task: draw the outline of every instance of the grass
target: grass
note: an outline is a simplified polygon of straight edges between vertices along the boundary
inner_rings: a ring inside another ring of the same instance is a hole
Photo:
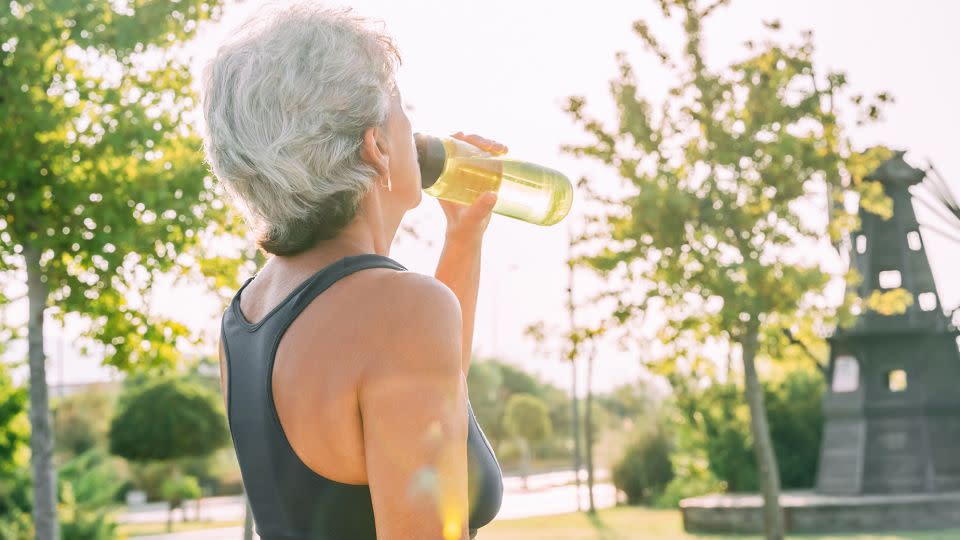
[[[569,514],[500,521],[495,521],[479,531],[476,540],[760,540],[759,536],[729,536],[688,534],[683,531],[680,512],[676,510],[660,510],[632,507],[618,507],[599,511],[593,518],[585,514]],[[906,532],[844,535],[790,535],[790,539],[826,540],[960,540],[960,530],[944,531]]]
[[[477,540],[760,540],[760,536],[728,535],[706,535],[688,534],[683,531],[680,512],[676,510],[662,510],[631,507],[618,507],[599,511],[594,517],[581,513],[496,521],[482,528],[477,535]],[[941,531],[819,535],[790,535],[790,539],[824,540],[960,540],[960,529]],[[120,525],[121,538],[165,533],[165,524]],[[174,532],[181,532],[206,528],[241,527],[241,522],[202,522],[174,523]]]
[[[162,534],[167,534],[166,523],[134,523],[132,524],[119,524],[117,529],[119,539]],[[242,526],[242,521],[214,521],[200,520],[202,521],[174,522],[172,528],[172,533],[179,533],[203,529],[227,528],[232,527]]]

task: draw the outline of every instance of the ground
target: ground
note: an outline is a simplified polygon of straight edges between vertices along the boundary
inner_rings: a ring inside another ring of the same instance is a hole
[[[692,535],[683,532],[680,513],[676,510],[657,510],[633,507],[618,507],[600,511],[596,517],[592,519],[585,514],[569,514],[508,520],[497,520],[480,530],[476,540],[760,540],[755,536],[734,536]],[[960,529],[945,531],[905,532],[845,535],[790,536],[791,539],[822,540],[960,540]],[[163,532],[163,524],[150,525],[142,524],[121,527],[121,531],[130,534],[130,538],[141,538],[133,535],[157,534]],[[234,540],[241,538],[238,522],[228,529],[218,529],[224,531],[222,538]],[[200,538],[199,534],[182,533],[174,536],[165,536],[163,540],[186,540],[190,538]],[[188,523],[192,528],[185,528],[179,523],[174,531],[196,530],[197,524]],[[203,535],[204,539],[218,539],[222,537],[211,531],[211,535]],[[216,524],[221,528],[230,524]]]

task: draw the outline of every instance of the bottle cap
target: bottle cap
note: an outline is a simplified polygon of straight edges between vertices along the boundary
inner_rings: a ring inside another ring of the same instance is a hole
[[[443,171],[446,159],[446,151],[440,139],[435,137],[418,133],[414,133],[414,137],[421,176],[422,189],[430,188],[436,182]]]

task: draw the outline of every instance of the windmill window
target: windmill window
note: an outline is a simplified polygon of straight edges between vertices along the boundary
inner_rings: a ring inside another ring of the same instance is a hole
[[[856,251],[860,254],[864,254],[867,249],[867,237],[864,235],[858,235],[856,238]]]
[[[855,392],[859,387],[859,364],[856,358],[852,356],[845,355],[836,357],[834,362],[833,375],[831,388],[834,393],[842,393]]]
[[[935,293],[931,292],[926,292],[918,294],[918,303],[922,311],[933,311],[937,306],[937,298]]]
[[[890,392],[902,392],[906,390],[908,385],[908,379],[906,371],[901,369],[887,371],[887,386]]]
[[[901,273],[897,270],[880,271],[878,276],[880,287],[884,289],[891,289],[900,287],[901,283]]]
[[[909,231],[907,234],[907,240],[908,246],[911,250],[916,251],[921,250],[922,246],[922,242],[921,237],[918,231]]]

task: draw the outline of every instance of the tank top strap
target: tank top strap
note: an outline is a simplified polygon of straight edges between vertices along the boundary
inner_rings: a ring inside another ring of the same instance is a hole
[[[257,322],[253,323],[246,320],[239,308],[239,298],[243,291],[256,276],[249,277],[236,292],[227,310],[231,316],[229,320],[224,320],[226,330],[235,330],[241,333],[252,333],[266,326],[271,328],[271,332],[282,331],[320,294],[338,280],[360,270],[379,267],[388,268],[400,271],[407,271],[406,267],[389,257],[372,253],[367,253],[353,256],[347,256],[321,269],[301,283],[283,300]]]
[[[373,268],[389,268],[399,271],[407,271],[408,269],[398,262],[389,257],[373,253],[366,253],[358,255],[345,257],[321,270],[308,279],[291,297],[284,307],[287,312],[282,319],[290,320],[296,317],[320,294],[339,280],[361,270]]]

